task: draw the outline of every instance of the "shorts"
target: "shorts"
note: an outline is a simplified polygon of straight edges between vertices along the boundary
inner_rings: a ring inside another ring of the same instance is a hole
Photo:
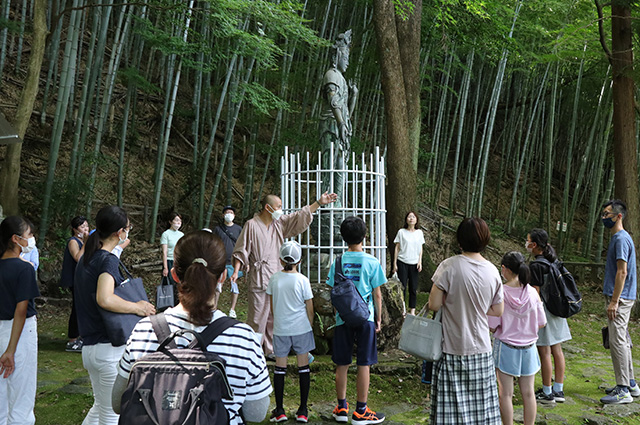
[[[224,267],[226,267],[227,273],[227,278],[229,279],[232,275],[234,271],[234,267],[228,264]],[[239,294],[239,290],[237,284],[238,283],[231,283],[231,292],[237,294]],[[240,271],[238,273],[238,278],[243,277],[243,273],[244,272]]]
[[[274,353],[276,357],[288,357],[288,356],[292,348],[296,355],[307,353],[315,349],[315,343],[313,332],[313,330],[303,334],[291,336],[283,336],[273,335],[273,343]]]
[[[536,345],[534,344],[527,348],[518,349],[510,347],[498,339],[494,339],[493,355],[495,367],[504,373],[515,377],[526,376],[530,376],[536,374],[540,369],[540,361]]]
[[[351,328],[344,324],[339,326],[334,329],[332,361],[339,366],[350,365],[352,362],[353,346],[355,341],[357,349],[356,364],[359,366],[365,366],[372,365],[377,363],[377,342],[375,328],[375,322],[369,321],[357,328]]]

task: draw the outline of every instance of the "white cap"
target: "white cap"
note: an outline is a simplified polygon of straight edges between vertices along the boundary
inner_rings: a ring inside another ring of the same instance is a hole
[[[289,264],[296,264],[301,261],[302,254],[302,250],[300,245],[297,241],[288,241],[283,244],[280,249],[280,259]]]

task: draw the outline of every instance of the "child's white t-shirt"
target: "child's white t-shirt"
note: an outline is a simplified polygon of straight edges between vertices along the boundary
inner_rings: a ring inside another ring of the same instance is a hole
[[[313,298],[313,294],[311,288],[308,278],[300,273],[289,273],[281,271],[276,273],[270,278],[266,293],[272,296],[273,304],[274,325],[273,334],[279,336],[291,336],[305,334],[312,330],[312,328],[307,316],[305,301]]]

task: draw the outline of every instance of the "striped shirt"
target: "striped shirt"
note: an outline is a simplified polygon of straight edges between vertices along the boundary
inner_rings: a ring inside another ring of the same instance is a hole
[[[245,400],[258,400],[268,396],[272,391],[265,360],[258,337],[247,324],[238,324],[227,329],[208,346],[208,351],[218,354],[226,361],[226,372],[234,395],[233,400],[223,400],[230,417],[230,424],[234,425],[243,423],[239,412]],[[124,354],[118,365],[118,374],[128,380],[133,364],[144,355],[154,352],[158,348],[159,344],[149,318],[143,318],[135,327],[128,341]],[[206,326],[197,326],[188,321],[188,313],[179,305],[164,311],[171,332],[187,329],[202,332]],[[179,348],[186,348],[190,341],[184,337],[179,337],[174,340]],[[213,314],[212,322],[217,319],[226,315],[217,309]]]

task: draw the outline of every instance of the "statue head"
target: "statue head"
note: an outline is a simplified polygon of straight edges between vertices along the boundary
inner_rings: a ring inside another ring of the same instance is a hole
[[[351,42],[351,36],[352,32],[350,29],[343,33],[338,35],[336,42],[333,47],[335,51],[333,58],[333,67],[338,69],[341,72],[345,72],[348,66],[349,62],[349,57]]]

